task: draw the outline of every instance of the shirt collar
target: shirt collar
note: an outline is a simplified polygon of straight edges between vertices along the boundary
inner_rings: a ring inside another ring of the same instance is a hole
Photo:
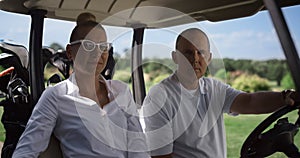
[[[208,90],[208,88],[205,80],[204,77],[201,77],[199,80],[200,93],[202,94],[206,94]]]
[[[73,93],[78,93],[79,95],[79,89],[77,85],[77,83],[75,77],[75,73],[72,73],[67,81],[67,94],[69,95]]]
[[[71,95],[71,96],[75,97],[80,100],[84,100],[85,104],[87,104],[91,106],[91,105],[95,105],[95,102],[92,100],[88,98],[81,96],[79,92],[79,88],[76,81],[75,74],[76,73],[72,73],[67,81],[67,95]],[[109,81],[104,79],[105,83],[106,83],[106,87],[108,92],[108,96],[110,100],[113,100],[114,98],[113,94],[111,90],[110,83]]]
[[[205,77],[201,77],[199,80],[200,94],[207,94],[208,88],[206,82]],[[178,79],[175,71],[172,75],[171,79],[175,80],[175,81],[179,83],[177,84],[181,84]]]
[[[67,94],[78,93],[79,93],[79,90],[75,76],[75,73],[72,73],[67,81]],[[107,91],[109,92],[111,91],[110,86],[107,86]],[[104,80],[106,84],[106,85],[111,84],[106,80],[104,78]]]

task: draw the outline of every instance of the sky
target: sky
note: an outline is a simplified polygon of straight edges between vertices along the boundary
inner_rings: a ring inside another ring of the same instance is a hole
[[[208,35],[210,39],[213,54],[215,57],[239,59],[253,59],[257,60],[276,59],[283,59],[285,58],[275,30],[272,23],[268,12],[263,11],[253,16],[220,22],[200,22],[168,28],[146,30],[145,35],[143,48],[144,52],[143,57],[156,57],[161,58],[170,57],[170,52],[174,50],[175,41],[178,34],[185,29],[191,27],[197,27],[205,31]],[[0,11],[0,18],[2,21],[0,27],[0,39],[12,40],[14,42],[23,45],[28,48],[30,28],[30,16]],[[48,19],[46,17],[44,24],[44,34],[43,45],[48,46],[55,42],[63,46],[65,46],[68,42],[71,31],[74,27],[76,23],[67,21]],[[118,27],[105,27],[108,35],[108,41],[112,42],[116,53],[122,55],[125,49],[131,47],[132,34],[132,30],[127,28],[126,29]],[[299,18],[300,14],[300,6],[295,6],[282,9],[298,52],[300,48],[300,22]]]

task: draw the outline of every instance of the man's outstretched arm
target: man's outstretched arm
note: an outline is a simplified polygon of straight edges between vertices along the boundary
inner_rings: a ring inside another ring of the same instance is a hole
[[[284,92],[257,92],[253,93],[242,93],[237,96],[233,102],[231,108],[231,112],[235,113],[244,114],[258,114],[269,113],[273,112],[283,106],[287,105],[287,102],[291,102],[290,101],[286,99],[287,95],[282,93]],[[291,99],[299,100],[300,96],[298,92],[294,92],[287,96]]]

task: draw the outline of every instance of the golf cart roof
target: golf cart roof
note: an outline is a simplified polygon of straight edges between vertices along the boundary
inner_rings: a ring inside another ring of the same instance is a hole
[[[11,12],[25,14],[30,14],[30,10],[35,9],[42,9],[47,11],[46,16],[48,18],[59,19],[63,20],[76,21],[76,17],[83,12],[90,12],[94,14],[99,22],[106,25],[129,27],[134,27],[138,24],[142,24],[145,28],[157,28],[173,26],[193,22],[186,17],[190,17],[197,21],[207,20],[212,21],[219,21],[243,17],[250,16],[265,8],[262,0],[228,0],[224,1],[216,0],[201,0],[203,1],[195,0],[162,0],[0,0],[0,9]],[[300,4],[300,1],[292,0],[278,0],[279,6],[282,7]]]

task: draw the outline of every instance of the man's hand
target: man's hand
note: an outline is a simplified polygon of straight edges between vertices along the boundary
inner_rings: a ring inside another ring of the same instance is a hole
[[[283,99],[285,103],[285,104],[289,105],[300,104],[300,93],[293,90],[285,90],[281,92]]]

